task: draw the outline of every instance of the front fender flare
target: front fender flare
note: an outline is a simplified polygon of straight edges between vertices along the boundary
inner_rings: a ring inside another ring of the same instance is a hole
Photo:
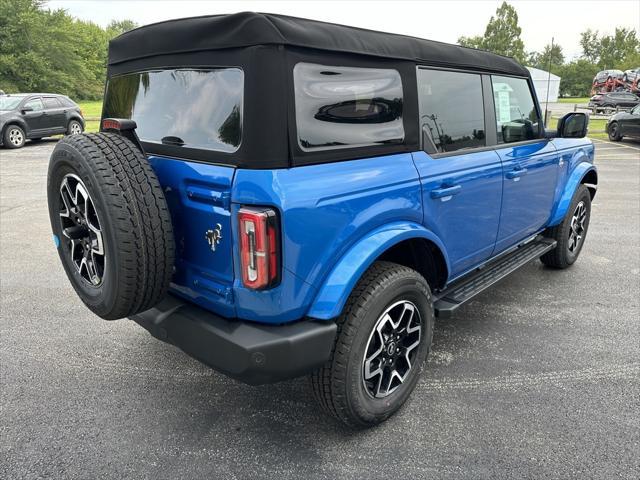
[[[585,162],[577,165],[571,173],[565,185],[564,190],[559,200],[548,224],[548,226],[554,226],[558,224],[562,221],[566,214],[576,190],[588,172],[593,171],[597,173],[596,167],[590,163]]]
[[[23,129],[25,133],[27,136],[30,134],[30,130],[27,125],[25,121],[20,118],[14,118],[16,117],[6,120],[5,122],[2,126],[0,133],[0,135],[4,135],[5,132],[7,128],[11,125],[16,125]]]
[[[321,286],[307,314],[308,317],[325,320],[333,319],[340,314],[353,288],[362,275],[374,262],[381,254],[394,245],[402,241],[414,238],[422,238],[432,241],[440,250],[443,254],[448,271],[450,271],[449,261],[442,241],[433,233],[423,226],[413,222],[396,222],[379,227],[370,232],[353,245],[334,267]]]

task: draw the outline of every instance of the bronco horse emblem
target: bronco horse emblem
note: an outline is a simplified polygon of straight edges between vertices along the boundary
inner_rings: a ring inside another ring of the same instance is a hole
[[[220,242],[222,238],[221,232],[222,228],[221,224],[217,223],[215,229],[211,229],[207,230],[205,237],[210,247],[212,252],[216,252],[216,247]]]

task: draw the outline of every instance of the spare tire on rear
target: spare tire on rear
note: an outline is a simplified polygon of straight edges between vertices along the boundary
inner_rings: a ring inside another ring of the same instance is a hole
[[[166,294],[173,271],[174,257],[174,239],[170,215],[162,189],[155,173],[140,150],[129,140],[115,133],[69,135],[58,142],[50,159],[47,190],[50,219],[56,246],[68,278],[82,301],[97,315],[109,320],[127,317],[151,308]]]

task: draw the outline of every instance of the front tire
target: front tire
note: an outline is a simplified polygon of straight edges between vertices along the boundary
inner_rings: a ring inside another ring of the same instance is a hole
[[[25,131],[17,125],[10,125],[5,128],[3,142],[4,146],[10,149],[15,149],[23,147],[25,143],[26,137]]]
[[[610,141],[612,141],[616,142],[621,141],[623,137],[619,132],[619,126],[617,122],[613,122],[609,125],[608,130],[608,137]]]
[[[312,375],[311,380],[314,396],[325,411],[347,425],[353,427],[368,427],[381,423],[399,410],[415,388],[432,341],[434,318],[433,304],[429,286],[422,276],[412,269],[389,262],[376,262],[362,277],[351,294],[338,321],[338,334],[331,358],[324,366]]]
[[[564,220],[558,225],[549,229],[546,233],[546,236],[554,239],[558,242],[556,248],[545,254],[540,259],[543,264],[553,268],[564,269],[572,265],[577,259],[585,242],[590,220],[591,204],[591,196],[587,187],[582,184],[577,190],[573,198]]]

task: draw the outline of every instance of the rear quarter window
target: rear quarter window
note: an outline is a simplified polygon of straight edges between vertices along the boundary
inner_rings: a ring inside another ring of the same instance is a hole
[[[103,117],[133,119],[137,124],[136,132],[142,141],[160,143],[179,142],[186,147],[224,152],[235,152],[241,144],[244,79],[243,71],[238,68],[222,68],[218,69],[181,69],[157,70],[113,76],[108,83]]]
[[[59,108],[62,106],[58,99],[53,97],[44,97],[43,100],[45,109],[48,109]]]
[[[331,66],[301,62],[295,65],[293,72],[294,80],[296,123],[299,147],[304,151],[312,151],[402,143],[404,139],[403,112],[403,93],[401,77],[397,70],[387,69]]]
[[[58,99],[62,104],[63,106],[68,107],[77,107],[77,105],[70,99],[66,97],[58,97]]]

